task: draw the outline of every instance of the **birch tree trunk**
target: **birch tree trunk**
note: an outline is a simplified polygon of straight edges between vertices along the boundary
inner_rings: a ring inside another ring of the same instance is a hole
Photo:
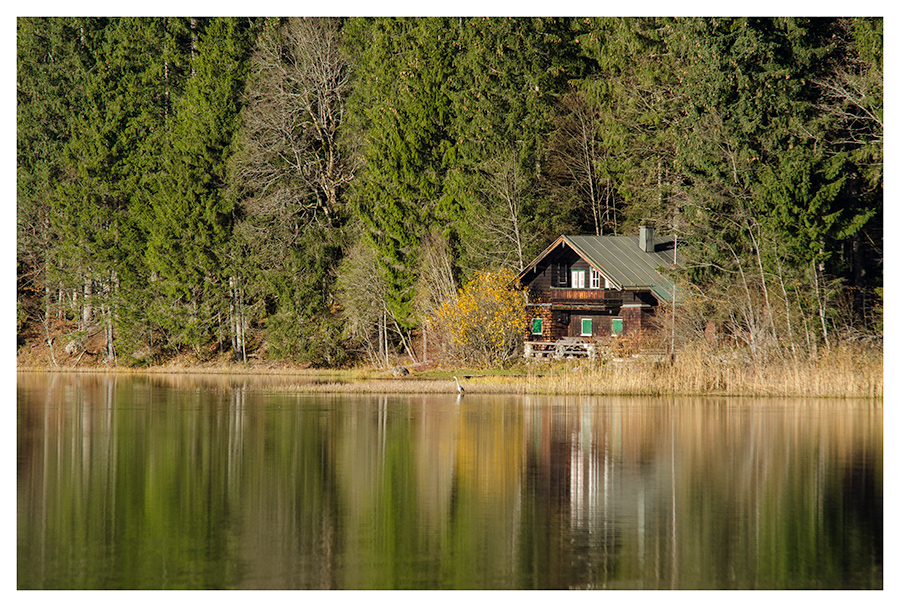
[[[82,330],[86,330],[90,325],[93,320],[93,309],[92,305],[93,299],[93,280],[89,277],[84,277],[82,313]]]

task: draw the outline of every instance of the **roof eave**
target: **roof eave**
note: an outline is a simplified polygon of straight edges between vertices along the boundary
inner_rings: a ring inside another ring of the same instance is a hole
[[[571,243],[567,240],[565,235],[561,235],[552,243],[517,275],[517,281],[521,282],[524,277],[531,271],[546,257],[562,242],[566,242],[571,247]]]
[[[526,275],[531,271],[562,243],[566,244],[592,267],[607,279],[616,290],[635,290],[650,291],[658,299],[667,303],[671,303],[671,286],[653,284],[647,285],[626,285],[612,279],[591,261],[591,256],[573,242],[565,235],[561,235],[547,247],[527,266],[518,274],[516,281],[521,284]],[[672,266],[663,262],[659,267],[666,268]],[[664,261],[659,256],[659,261]]]
[[[606,272],[597,267],[593,261],[590,255],[569,240],[565,239],[569,246],[584,260],[596,271],[600,274],[617,290],[625,290],[625,286],[609,277]],[[565,238],[565,236],[561,237]]]

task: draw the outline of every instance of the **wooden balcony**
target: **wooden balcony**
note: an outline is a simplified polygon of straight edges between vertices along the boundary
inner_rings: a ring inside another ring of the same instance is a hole
[[[602,310],[621,307],[623,303],[623,293],[619,291],[598,289],[571,289],[555,288],[549,291],[549,303],[554,307],[559,308],[572,307]]]

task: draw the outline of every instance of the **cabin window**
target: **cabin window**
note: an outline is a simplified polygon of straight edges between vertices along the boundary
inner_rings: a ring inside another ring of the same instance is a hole
[[[532,334],[538,335],[542,335],[542,318],[534,318],[532,321]]]
[[[572,288],[584,288],[585,284],[585,270],[572,270]]]
[[[581,336],[592,336],[592,318],[581,318]]]
[[[561,287],[566,287],[568,284],[568,266],[564,263],[560,262],[556,264],[556,286]]]
[[[619,335],[623,333],[624,327],[624,323],[623,319],[619,318],[612,318],[612,329],[611,333],[614,335]]]
[[[599,289],[601,284],[601,277],[599,273],[596,269],[592,268],[590,270],[590,289]]]

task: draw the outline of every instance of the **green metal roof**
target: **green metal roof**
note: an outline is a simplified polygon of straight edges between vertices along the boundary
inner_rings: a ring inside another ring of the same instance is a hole
[[[674,238],[654,236],[654,252],[645,252],[639,246],[639,236],[595,236],[591,235],[577,236],[563,235],[551,245],[520,274],[520,280],[542,259],[564,242],[617,287],[624,290],[648,289],[659,299],[668,302],[672,299],[673,283],[657,270],[670,267],[674,264]]]

